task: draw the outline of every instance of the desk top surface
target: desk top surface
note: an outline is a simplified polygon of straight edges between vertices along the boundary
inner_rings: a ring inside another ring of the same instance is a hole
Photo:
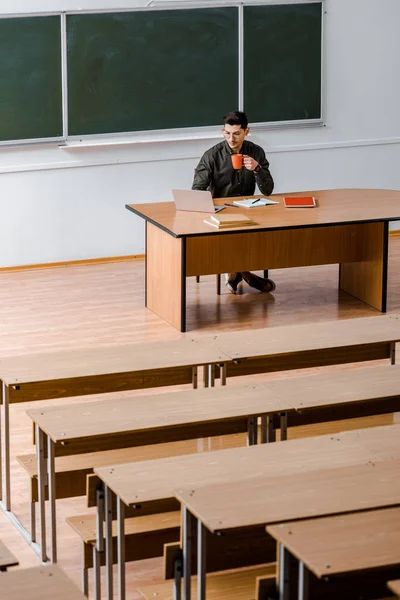
[[[26,412],[55,443],[103,435],[159,430],[168,428],[199,424],[280,412],[295,410],[275,393],[269,390],[261,383],[175,392],[87,403],[61,407],[44,407]]]
[[[283,355],[302,351],[400,341],[400,317],[394,314],[335,321],[247,330],[193,338],[187,337],[169,341],[60,351],[0,358],[0,377],[6,385],[21,385],[25,383],[94,376],[109,374],[133,372],[225,362],[241,358]]]
[[[300,472],[272,477],[260,476],[218,484],[210,483],[200,486],[185,484],[185,488],[176,488],[175,495],[211,532],[318,517],[370,509],[400,505],[400,459],[395,460],[371,461],[366,463],[340,467],[327,467],[305,473]]]
[[[84,600],[85,597],[63,571],[57,565],[52,565],[15,570],[1,575],[1,596],[2,600],[21,600],[21,598],[29,598],[29,600]]]
[[[312,410],[326,407],[366,402],[388,398],[400,398],[400,365],[385,365],[383,366],[370,366],[361,368],[345,370],[338,370],[293,378],[284,378],[267,382],[263,385],[271,392],[274,392],[296,410],[301,411]],[[398,405],[400,410],[400,399]]]
[[[318,577],[330,576],[388,566],[394,566],[400,564],[400,508],[396,507],[323,518],[280,524],[267,527],[267,531]]]
[[[76,404],[69,406],[45,406],[27,411],[28,416],[56,443],[106,435],[110,436],[125,433],[160,431],[168,428],[221,421],[231,419],[319,408],[352,402],[362,402],[400,396],[400,365],[389,365],[344,371],[337,371],[293,378],[220,387],[122,398],[116,398]]]
[[[400,319],[397,314],[369,317],[277,327],[255,330],[231,332],[216,334],[213,338],[216,345],[221,351],[232,359],[236,359],[252,357],[274,356],[296,352],[337,348],[349,346],[362,346],[369,343],[398,341],[400,334]]]
[[[0,358],[0,378],[8,385],[16,385],[26,383],[112,374],[181,367],[187,367],[206,364],[214,364],[226,361],[226,355],[220,351],[211,337],[195,340],[187,337],[175,340],[140,344],[59,351],[6,358]]]
[[[386,426],[303,439],[231,449],[185,456],[179,456],[162,459],[95,468],[94,471],[126,505],[149,501],[173,498],[175,490],[183,486],[200,486],[207,482],[216,486],[222,482],[237,482],[256,477],[260,477],[269,481],[271,477],[308,473],[315,470],[337,468],[345,466],[377,462],[394,457],[399,446],[400,425]],[[385,443],[379,454],[372,451],[367,445],[375,442],[377,447],[383,438]]]
[[[327,225],[357,223],[372,221],[387,221],[400,219],[400,191],[367,189],[340,189],[338,190],[325,190],[275,195],[272,198],[280,203],[252,209],[228,207],[224,210],[224,214],[239,212],[251,218],[256,224],[251,226],[230,228],[223,228],[222,233],[227,232],[231,233],[249,231],[313,227]],[[134,213],[160,227],[175,237],[181,237],[221,233],[203,222],[209,215],[204,213],[185,211],[176,211],[173,201],[161,203],[131,204],[125,206]],[[283,196],[314,196],[317,201],[317,207],[308,209],[300,208],[296,209],[283,207]],[[216,206],[239,198],[215,199]]]

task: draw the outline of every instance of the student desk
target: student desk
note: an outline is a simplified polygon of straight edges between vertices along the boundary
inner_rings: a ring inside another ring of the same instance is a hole
[[[257,417],[277,415],[295,410],[276,394],[260,383],[231,387],[211,388],[188,392],[182,391],[151,396],[106,400],[61,407],[47,407],[26,411],[35,424],[36,434],[41,541],[41,560],[46,561],[46,534],[45,481],[49,483],[48,488],[50,512],[51,562],[57,562],[55,470],[55,457],[128,447],[147,445],[236,433],[247,431],[249,444],[257,443]],[[268,438],[265,431],[264,439]],[[392,372],[392,367],[386,367]]]
[[[176,504],[172,505],[175,490],[185,486],[199,487],[206,482],[215,490],[223,484],[233,483],[240,488],[248,489],[247,480],[253,480],[267,486],[264,498],[268,500],[268,506],[274,506],[277,490],[282,489],[281,483],[286,480],[286,487],[276,505],[275,510],[282,504],[287,507],[291,506],[292,491],[287,489],[294,477],[300,482],[309,481],[311,477],[318,477],[329,469],[351,468],[355,465],[369,465],[366,473],[370,478],[372,471],[372,463],[376,465],[396,455],[391,452],[399,446],[400,426],[386,426],[371,429],[290,441],[279,444],[264,444],[241,448],[230,449],[204,454],[177,457],[98,468],[93,470],[103,483],[106,507],[98,503],[98,521],[102,523],[105,515],[107,588],[112,590],[112,552],[111,507],[113,493],[117,498],[118,520],[118,568],[121,600],[125,599],[124,556],[124,517],[128,507],[153,507],[170,502],[169,510],[176,509]],[[386,438],[387,445],[378,457],[365,446],[368,442]],[[94,505],[93,491],[89,488],[89,505]],[[388,498],[388,490],[382,487],[376,491]],[[399,460],[393,460],[391,464],[399,464]],[[100,550],[102,535],[98,541]],[[232,504],[233,494],[228,503]],[[227,503],[224,495],[224,508]],[[250,512],[246,507],[246,516]],[[282,514],[279,510],[279,521]]]
[[[197,522],[197,557],[198,589],[197,600],[206,600],[206,550],[205,545],[206,529],[215,534],[227,533],[237,529],[253,529],[262,524],[267,525],[301,519],[312,518],[376,508],[400,505],[400,460],[384,460],[337,468],[323,468],[305,473],[296,473],[274,477],[256,477],[242,481],[238,476],[236,482],[215,484],[210,482],[199,487],[192,485],[176,490],[176,497],[182,503],[183,519],[183,536],[184,600],[190,600],[191,552],[192,521]],[[285,572],[284,556],[281,555],[280,568]],[[287,596],[280,594],[280,600],[286,600]]]
[[[165,342],[70,350],[0,359],[0,397],[4,422],[4,434],[0,440],[3,445],[4,455],[5,488],[3,497],[0,447],[0,506],[27,540],[31,544],[30,535],[11,511],[10,442],[9,404],[15,403],[126,390],[193,383],[193,387],[197,387],[197,366],[225,363],[227,358],[216,347],[212,339],[196,340],[188,338]]]
[[[266,531],[280,544],[281,554],[288,552],[299,562],[299,596],[301,600],[321,594],[329,595],[329,586],[319,585],[315,578],[343,582],[343,593],[361,592],[357,587],[357,581],[367,585],[374,585],[373,577],[368,581],[369,575],[377,575],[376,579],[382,583],[388,580],[385,575],[391,567],[392,571],[390,577],[396,577],[400,563],[400,508],[387,508],[379,510],[368,511],[269,526]],[[281,569],[280,574],[279,588],[285,598],[287,579]],[[353,590],[349,589],[352,584],[350,576],[352,575],[355,586]],[[343,597],[337,590],[332,590],[336,597]],[[360,582],[359,574],[367,582]],[[397,573],[393,568],[397,566]]]
[[[255,221],[256,225],[217,230],[204,223],[205,213],[176,211],[173,202],[126,205],[128,209],[146,221],[146,291],[145,304],[152,311],[181,331],[186,331],[186,277],[200,275],[329,264],[339,264],[339,288],[382,312],[386,311],[388,244],[388,222],[400,219],[400,191],[350,189],[303,192],[299,195],[316,196],[318,207],[311,209],[286,209],[281,196],[273,196],[280,204],[250,209],[238,208],[226,208],[224,214],[244,212]],[[219,205],[234,198],[216,200]]]

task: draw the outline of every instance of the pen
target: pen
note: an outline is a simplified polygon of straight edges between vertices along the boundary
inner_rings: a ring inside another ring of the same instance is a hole
[[[235,207],[236,209],[237,205],[226,203],[224,203],[224,206]]]
[[[258,202],[259,202],[260,199],[257,199],[251,203],[252,205]]]

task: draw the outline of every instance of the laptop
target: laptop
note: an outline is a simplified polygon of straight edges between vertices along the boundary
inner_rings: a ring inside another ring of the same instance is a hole
[[[172,193],[176,209],[182,211],[189,211],[209,213],[215,213],[219,212],[225,208],[224,206],[215,207],[212,198],[211,192],[207,191],[172,189]]]

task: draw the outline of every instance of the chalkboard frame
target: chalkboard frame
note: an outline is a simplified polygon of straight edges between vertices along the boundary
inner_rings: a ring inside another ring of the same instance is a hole
[[[0,146],[8,146],[50,144],[56,144],[60,146],[68,146],[102,145],[122,143],[148,142],[202,139],[212,139],[218,135],[220,126],[189,127],[178,129],[154,129],[150,130],[74,135],[68,135],[68,92],[67,88],[68,76],[67,51],[67,17],[71,15],[98,14],[111,14],[149,11],[153,12],[169,10],[182,10],[204,8],[237,8],[239,17],[238,46],[238,110],[245,110],[244,101],[244,59],[243,52],[244,24],[243,11],[248,6],[294,5],[300,4],[321,4],[321,62],[320,117],[312,119],[265,122],[251,122],[251,128],[258,130],[281,128],[312,127],[323,125],[324,101],[324,55],[323,51],[324,43],[324,0],[276,0],[269,2],[262,0],[245,3],[233,0],[226,2],[222,1],[213,3],[199,1],[188,4],[184,2],[172,2],[164,5],[118,9],[95,9],[56,11],[37,13],[29,13],[10,15],[0,15],[0,18],[17,18],[29,16],[60,16],[61,40],[60,56],[61,60],[61,105],[63,128],[63,132],[61,136],[0,141]]]

